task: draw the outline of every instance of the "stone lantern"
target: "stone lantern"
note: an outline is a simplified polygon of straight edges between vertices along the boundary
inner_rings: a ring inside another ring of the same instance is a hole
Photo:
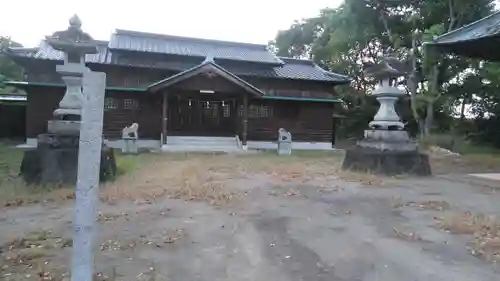
[[[90,35],[82,31],[81,27],[82,23],[78,16],[74,15],[69,22],[69,27],[63,31],[57,31],[51,36],[46,37],[47,43],[54,49],[62,52],[64,56],[64,64],[56,66],[56,70],[61,76],[61,78],[65,84],[66,88],[65,94],[59,103],[59,106],[53,113],[55,119],[48,122],[48,132],[58,134],[67,134],[74,135],[79,133],[81,116],[82,103],[83,99],[82,86],[83,73],[88,70],[85,65],[85,54],[97,54],[97,44]]]
[[[54,49],[62,53],[63,64],[56,66],[56,72],[60,74],[65,86],[65,93],[54,112],[52,120],[48,120],[46,133],[38,134],[37,139],[37,148],[25,151],[21,167],[21,174],[27,183],[56,184],[73,184],[77,182],[78,160],[82,108],[87,99],[85,99],[83,85],[84,76],[90,74],[91,70],[85,66],[85,55],[98,53],[97,42],[81,29],[81,20],[75,15],[69,20],[69,27],[65,30],[56,32],[46,38],[46,42]],[[113,150],[103,144],[101,151],[100,171],[100,179],[104,180],[115,175],[116,168]]]
[[[416,141],[411,140],[408,134],[404,129],[404,125],[401,121],[395,109],[395,104],[400,97],[405,95],[405,91],[397,87],[396,80],[401,77],[408,75],[411,69],[404,63],[393,57],[383,57],[380,63],[372,65],[364,70],[366,77],[373,77],[378,83],[372,94],[380,103],[379,109],[373,120],[368,125],[369,128],[364,132],[364,137],[358,141],[355,147],[347,150],[346,156],[343,163],[343,169],[365,171],[389,175],[406,174],[429,175],[431,172],[427,155],[420,153],[418,146]]]

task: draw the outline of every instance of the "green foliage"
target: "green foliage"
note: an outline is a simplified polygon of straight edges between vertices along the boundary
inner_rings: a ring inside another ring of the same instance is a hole
[[[8,81],[14,80],[19,81],[23,80],[23,73],[21,68],[13,62],[11,58],[6,55],[6,51],[11,47],[22,47],[22,45],[11,40],[7,37],[0,37],[0,94],[8,94],[15,90],[11,87],[4,84]]]
[[[319,16],[296,22],[287,30],[280,31],[273,44],[278,54],[288,56],[310,58],[328,70],[348,74],[353,80],[350,88],[336,89],[344,102],[343,114],[348,117],[341,129],[345,135],[358,134],[366,125],[366,115],[361,113],[375,111],[378,105],[372,102],[367,95],[373,86],[373,81],[364,77],[362,70],[365,63],[376,62],[387,47],[392,47],[403,60],[416,56],[417,97],[414,101],[416,113],[424,119],[430,114],[436,118],[433,128],[438,131],[446,131],[453,127],[461,128],[460,124],[453,122],[457,106],[461,109],[461,102],[466,97],[468,106],[477,114],[482,116],[500,113],[497,95],[500,82],[500,69],[496,64],[486,63],[481,69],[477,61],[450,55],[441,55],[428,48],[424,48],[422,43],[432,41],[434,37],[445,33],[477,20],[493,12],[494,6],[493,0],[346,0],[338,8],[322,10]],[[402,103],[401,112],[405,113],[403,119],[413,126],[418,120],[409,108],[410,102]],[[416,42],[417,49],[412,49],[412,43]],[[409,81],[400,81],[404,86]],[[486,85],[485,80],[491,82]]]

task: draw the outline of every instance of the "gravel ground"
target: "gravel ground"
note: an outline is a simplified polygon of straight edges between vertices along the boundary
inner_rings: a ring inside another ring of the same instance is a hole
[[[439,228],[438,218],[465,212],[492,215],[500,213],[500,197],[495,188],[498,183],[460,175],[449,175],[423,179],[414,178],[392,179],[385,182],[346,181],[333,174],[305,178],[298,176],[283,178],[271,174],[254,171],[227,177],[224,183],[242,194],[236,202],[216,205],[194,200],[163,198],[152,201],[126,200],[100,204],[98,241],[96,247],[96,269],[103,280],[277,280],[381,281],[420,280],[476,280],[500,280],[500,267],[495,263],[471,254],[470,245],[475,238],[468,234],[458,235]],[[0,214],[0,244],[4,244],[2,255],[5,261],[0,271],[2,280],[40,280],[37,273],[43,271],[48,280],[59,280],[68,270],[71,247],[61,246],[61,242],[71,238],[72,201],[62,203],[40,204],[4,209]],[[5,259],[9,255],[33,247],[26,244],[38,245],[43,251]],[[14,246],[12,239],[25,236],[25,244]],[[26,237],[44,231],[35,239]],[[435,206],[425,202],[442,202]]]

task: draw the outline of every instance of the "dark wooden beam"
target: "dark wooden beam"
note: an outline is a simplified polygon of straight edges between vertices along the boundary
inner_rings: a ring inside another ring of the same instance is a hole
[[[248,125],[248,93],[244,93],[243,98],[243,118],[242,122],[243,127],[242,134],[242,146],[243,146],[245,150],[247,145]]]
[[[240,113],[240,99],[235,99],[234,102],[233,107],[234,105],[234,110],[236,122],[236,134],[239,136],[237,137],[241,137],[241,129],[242,125]]]
[[[162,99],[162,144],[166,144],[167,142],[167,134],[168,114],[168,96],[167,92],[163,92]]]

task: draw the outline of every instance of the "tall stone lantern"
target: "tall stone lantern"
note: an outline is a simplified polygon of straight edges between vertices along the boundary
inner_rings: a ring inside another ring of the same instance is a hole
[[[69,27],[65,30],[56,32],[46,38],[46,42],[54,49],[62,53],[63,64],[56,65],[56,72],[60,74],[65,87],[65,92],[57,107],[54,111],[52,120],[48,120],[47,127],[47,132],[37,136],[37,148],[25,152],[21,168],[21,174],[27,183],[57,183],[72,184],[76,183],[77,175],[79,139],[82,109],[84,101],[84,96],[82,91],[84,74],[90,72],[85,63],[85,55],[98,53],[96,41],[81,29],[82,23],[78,16],[74,15],[69,21]],[[103,145],[101,159],[101,179],[105,180],[108,175],[114,175],[116,167],[112,150]]]
[[[395,109],[395,105],[398,99],[405,95],[405,91],[397,87],[396,80],[399,78],[407,75],[411,69],[404,63],[393,57],[383,57],[380,63],[371,66],[365,69],[365,76],[374,78],[378,83],[372,93],[376,98],[380,105],[378,111],[371,122],[368,125],[369,129],[365,130],[363,138],[356,143],[356,146],[346,151],[346,156],[343,163],[343,169],[372,172],[389,175],[406,174],[429,175],[431,172],[427,155],[420,152],[416,141],[410,139],[409,135],[404,129],[404,125],[401,121]]]
[[[83,73],[88,70],[85,65],[85,54],[97,54],[97,44],[90,35],[82,31],[81,27],[82,23],[78,16],[74,15],[69,22],[69,27],[63,31],[57,31],[51,36],[46,37],[47,43],[54,49],[62,52],[64,56],[64,64],[56,66],[56,70],[61,76],[61,78],[65,84],[66,90],[63,97],[59,103],[58,107],[53,113],[55,119],[48,122],[48,132],[56,134],[67,134],[71,135],[78,134],[80,129],[79,122],[81,118],[82,101],[83,101],[82,85]]]

